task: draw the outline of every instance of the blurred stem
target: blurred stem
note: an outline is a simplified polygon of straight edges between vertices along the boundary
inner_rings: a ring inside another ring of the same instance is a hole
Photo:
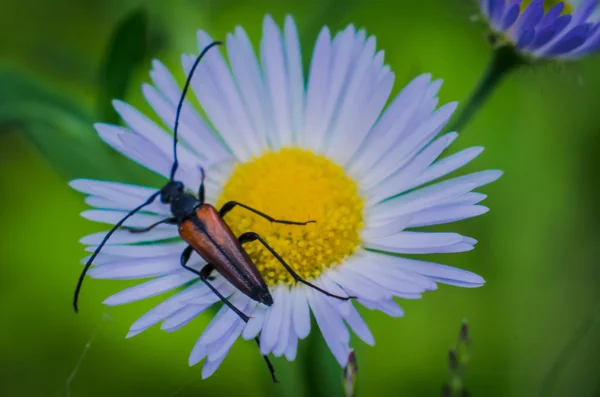
[[[594,327],[600,320],[600,306],[598,306],[593,313],[590,313],[576,331],[567,344],[562,350],[554,362],[550,370],[543,381],[542,386],[538,395],[541,397],[546,397],[550,396],[558,380],[570,362],[572,358],[578,351],[591,333]]]
[[[461,131],[470,122],[473,117],[479,110],[499,84],[510,72],[527,63],[515,50],[512,46],[502,46],[495,49],[490,62],[486,71],[483,75],[474,91],[471,95],[467,103],[457,117],[446,131]]]
[[[302,359],[303,374],[308,396],[313,397],[330,397],[343,396],[342,386],[339,380],[342,370],[328,347],[321,334],[315,321],[311,323],[311,332],[305,341],[307,346]]]

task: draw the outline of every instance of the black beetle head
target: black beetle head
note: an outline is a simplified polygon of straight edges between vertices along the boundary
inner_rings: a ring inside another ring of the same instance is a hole
[[[161,190],[161,203],[171,203],[184,192],[184,187],[183,183],[176,181],[169,181]]]

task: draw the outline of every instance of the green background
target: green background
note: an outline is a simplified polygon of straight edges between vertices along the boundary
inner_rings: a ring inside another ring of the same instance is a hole
[[[119,281],[87,281],[79,315],[72,313],[71,296],[84,252],[77,239],[104,227],[78,217],[85,208],[83,197],[65,184],[71,177],[94,177],[151,184],[158,180],[100,144],[91,127],[93,121],[116,120],[107,99],[118,95],[147,112],[139,84],[149,80],[150,59],[155,56],[180,73],[179,53],[195,53],[195,29],[203,28],[219,39],[240,23],[258,43],[263,15],[270,12],[280,25],[286,12],[296,17],[306,64],[320,26],[327,23],[335,32],[351,22],[374,35],[396,77],[395,92],[418,73],[427,72],[444,79],[440,102],[466,99],[491,57],[483,25],[470,19],[478,11],[472,1],[333,0],[325,1],[227,0],[185,1],[89,0],[3,0],[0,15],[0,396],[104,396],[339,396],[341,373],[317,332],[301,343],[297,362],[274,359],[282,383],[273,387],[253,343],[238,341],[217,373],[207,380],[200,380],[201,366],[187,367],[187,356],[209,317],[204,316],[170,335],[155,327],[127,341],[124,337],[130,324],[163,297],[106,310],[101,300],[125,286]],[[482,189],[491,212],[477,218],[438,228],[471,236],[480,241],[474,251],[428,258],[477,272],[486,278],[486,286],[475,290],[444,286],[416,301],[402,301],[406,318],[392,319],[379,312],[361,311],[377,339],[374,348],[354,339],[359,365],[358,396],[438,396],[447,376],[447,350],[455,343],[461,320],[468,317],[473,340],[466,381],[472,396],[600,396],[599,264],[600,56],[567,65],[546,64],[521,69],[507,78],[455,143],[452,152],[477,144],[487,148],[464,172],[498,167],[506,172],[499,181]]]

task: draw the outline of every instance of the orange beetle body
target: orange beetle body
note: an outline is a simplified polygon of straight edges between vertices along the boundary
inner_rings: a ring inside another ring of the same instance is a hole
[[[268,306],[272,305],[273,299],[264,280],[246,252],[227,224],[223,220],[215,208],[209,204],[202,204],[196,209],[195,216],[188,218],[179,224],[179,234],[198,254],[210,264],[235,287],[252,299]]]

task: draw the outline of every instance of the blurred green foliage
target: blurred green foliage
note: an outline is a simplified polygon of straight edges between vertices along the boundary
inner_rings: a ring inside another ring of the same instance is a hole
[[[172,335],[154,328],[130,340],[123,339],[129,324],[163,297],[107,310],[101,304],[102,300],[128,283],[95,281],[87,283],[80,316],[72,313],[70,299],[84,253],[77,240],[85,234],[104,229],[77,216],[85,207],[81,196],[66,186],[67,178],[87,177],[155,184],[158,179],[100,143],[92,128],[92,122],[117,120],[108,107],[108,98],[121,97],[151,115],[141,95],[140,83],[149,80],[150,58],[159,57],[183,80],[179,54],[196,52],[195,31],[200,28],[221,39],[239,23],[258,44],[264,13],[271,13],[280,23],[287,12],[294,16],[300,29],[305,65],[320,27],[325,23],[335,31],[352,22],[377,36],[378,47],[386,50],[386,61],[396,73],[395,93],[417,73],[430,72],[446,81],[441,92],[441,102],[466,99],[490,58],[482,24],[470,22],[476,6],[469,0],[386,1],[180,0],[171,2],[128,0],[54,0],[5,0],[0,15],[0,241],[0,311],[3,318],[0,336],[0,396],[129,396],[265,396],[341,395],[340,370],[316,333],[301,343],[296,363],[274,359],[281,383],[273,387],[252,342],[238,342],[216,375],[201,382],[199,366],[188,368],[187,355],[209,319],[204,316]],[[438,396],[448,371],[442,358],[454,338],[457,321],[466,316],[478,336],[471,346],[468,387],[472,396],[597,396],[600,392],[600,335],[596,312],[600,302],[599,230],[600,170],[600,56],[572,64],[521,69],[508,78],[463,133],[451,151],[478,144],[487,149],[465,172],[495,167],[506,171],[501,180],[484,189],[491,212],[479,218],[438,228],[469,235],[481,241],[473,252],[434,256],[429,259],[475,271],[485,277],[488,283],[476,291],[444,286],[416,301],[402,301],[407,316],[400,320],[362,309],[377,341],[373,348],[354,340],[360,373],[357,396]]]

